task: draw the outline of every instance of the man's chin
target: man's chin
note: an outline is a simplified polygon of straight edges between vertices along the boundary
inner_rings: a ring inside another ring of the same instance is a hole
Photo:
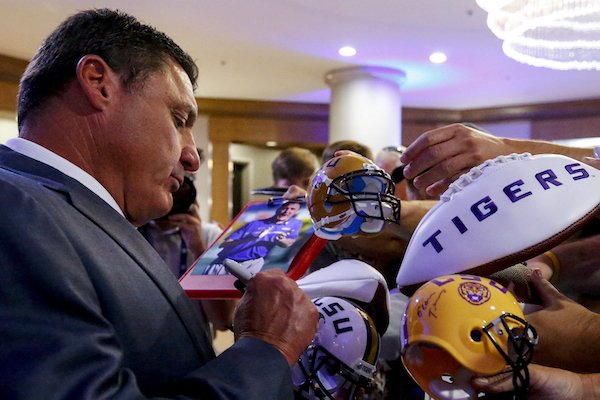
[[[139,219],[143,222],[139,226],[143,225],[152,220],[164,220],[168,218],[167,215],[171,209],[172,205],[168,205],[168,207],[163,206],[157,207],[148,206],[145,211],[146,211],[146,215],[140,215]]]

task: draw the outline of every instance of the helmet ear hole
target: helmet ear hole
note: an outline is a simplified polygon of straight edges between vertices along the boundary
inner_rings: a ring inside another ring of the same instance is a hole
[[[482,333],[481,331],[477,329],[473,329],[470,333],[470,336],[473,341],[477,342],[481,342],[482,338]]]

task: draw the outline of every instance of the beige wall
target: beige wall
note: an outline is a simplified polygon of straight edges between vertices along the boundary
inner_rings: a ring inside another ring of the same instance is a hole
[[[14,113],[6,111],[0,111],[0,144],[5,143],[7,139],[18,136],[17,124]]]

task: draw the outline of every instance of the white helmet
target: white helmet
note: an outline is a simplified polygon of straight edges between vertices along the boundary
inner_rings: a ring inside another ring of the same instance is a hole
[[[375,371],[375,364],[379,354],[380,339],[372,319],[358,306],[345,299],[337,297],[321,297],[312,300],[319,310],[319,328],[313,340],[291,371],[297,397],[309,399],[348,399],[352,397],[357,388],[367,388],[372,382]]]

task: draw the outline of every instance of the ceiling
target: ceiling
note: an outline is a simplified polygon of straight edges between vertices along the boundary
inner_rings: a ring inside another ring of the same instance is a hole
[[[405,107],[464,109],[600,98],[600,71],[556,71],[523,65],[504,56],[500,42],[486,27],[486,13],[476,5],[475,0],[157,0],[60,0],[44,1],[22,0],[0,0],[0,54],[29,60],[39,43],[64,17],[84,8],[101,7],[119,8],[166,32],[196,59],[200,68],[199,86],[196,95],[202,97],[302,102],[328,103],[330,92],[323,78],[332,69],[354,65],[370,65],[398,68],[405,71],[406,79],[402,86],[402,103]],[[447,52],[448,61],[440,66],[427,61],[431,51]],[[343,45],[354,45],[359,53],[351,59],[340,57],[336,51]]]

